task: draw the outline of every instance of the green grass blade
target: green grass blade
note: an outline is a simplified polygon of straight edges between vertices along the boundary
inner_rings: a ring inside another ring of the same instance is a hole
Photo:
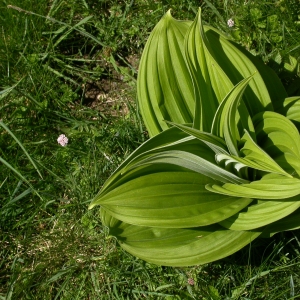
[[[43,199],[40,194],[36,191],[29,181],[17,170],[1,157],[0,158],[0,162],[1,162],[7,167],[11,170],[23,181],[28,185],[31,189],[32,190],[41,198],[39,199]]]
[[[48,16],[44,16],[33,12],[32,11],[28,11],[16,6],[10,5],[6,6],[9,8],[14,9],[20,12],[25,12],[23,13],[34,15],[38,17],[43,18],[52,22],[55,23],[65,26],[69,28],[73,28],[73,26],[61,21],[59,21],[53,18]],[[74,30],[79,32],[80,34],[89,38],[98,44],[104,47],[106,46],[105,44],[101,42],[91,34],[79,28],[74,27]]]
[[[79,27],[82,25],[86,23],[94,17],[92,16],[87,16],[79,22],[70,28],[55,42],[53,46],[54,48],[58,46],[63,40],[67,38],[67,37],[72,31],[77,29],[77,26],[82,33],[84,31]],[[64,28],[67,26],[65,25],[62,27]]]
[[[27,157],[36,170],[40,177],[43,179],[43,178],[37,166],[25,148],[19,140],[10,130],[0,119],[0,126],[2,126],[12,137],[17,143],[23,151],[24,153]]]

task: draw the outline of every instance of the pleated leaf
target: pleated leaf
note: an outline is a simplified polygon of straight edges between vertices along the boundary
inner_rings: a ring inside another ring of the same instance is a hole
[[[226,75],[233,85],[232,87],[244,79],[255,74],[248,87],[245,91],[243,99],[251,116],[265,110],[273,110],[273,106],[272,101],[276,102],[285,98],[287,95],[283,86],[277,75],[269,68],[247,51],[231,40],[226,36],[214,28],[209,26],[205,26],[205,32],[207,40],[210,46],[210,53],[218,64],[226,74]]]
[[[186,133],[200,140],[210,147],[215,153],[221,153],[228,154],[227,146],[224,140],[221,138],[210,133],[204,132],[184,125],[178,124],[171,122],[167,122],[170,124],[176,127]]]
[[[259,201],[259,203],[250,206],[235,215],[234,215],[219,223],[222,226],[231,230],[250,230],[258,228],[267,225],[283,218],[291,214],[300,207],[300,197],[298,196],[292,201],[286,201],[282,202],[278,201]]]
[[[280,81],[272,70],[214,28],[202,24],[201,15],[200,9],[194,22],[174,20],[169,11],[155,27],[148,40],[141,59],[138,77],[138,99],[141,113],[151,137],[169,127],[163,120],[169,120],[180,124],[193,122],[195,128],[204,131],[209,131],[214,114],[219,104],[233,87],[244,78],[257,74],[251,82],[245,92],[245,103],[251,116],[267,109],[273,109],[269,94],[274,98],[274,102],[282,102],[287,95]]]
[[[234,185],[236,184],[227,183],[221,186],[219,185],[207,185],[206,187],[209,191],[235,197],[246,197],[258,199],[274,199],[278,199],[282,200],[296,196],[300,193],[300,180],[296,178],[288,178],[284,176],[275,174],[269,174],[264,176],[261,180],[253,181],[248,184]]]
[[[116,169],[110,177],[105,183],[101,190],[101,193],[111,190],[115,184],[123,175],[123,169],[136,162],[143,157],[148,154],[155,153],[156,151],[160,151],[160,149],[169,149],[176,146],[176,149],[182,149],[180,148],[183,144],[190,149],[192,148],[191,145],[195,139],[184,132],[174,127],[164,131],[157,135],[151,138],[145,142],[123,161],[121,165]],[[90,208],[94,207],[92,201]]]
[[[270,237],[275,234],[279,232],[293,230],[299,229],[300,227],[300,209],[297,209],[296,211],[280,220],[266,226],[263,230],[262,237]]]
[[[238,160],[242,162],[255,169],[267,172],[271,172],[283,175],[290,177],[293,177],[289,174],[276,163],[262,148],[257,145],[248,132],[245,129],[245,133],[241,140],[244,144],[240,151],[240,152],[246,156]]]
[[[214,181],[203,175],[192,172],[174,172],[161,172],[142,176],[127,182],[99,199],[98,203],[114,217],[127,223],[146,226],[176,228],[184,228],[209,225],[225,219],[238,212],[252,202],[252,199],[223,196],[209,192],[205,189],[205,185]]]
[[[282,107],[277,110],[277,112],[285,116],[295,124],[299,131],[300,127],[300,97],[298,96],[296,97],[290,97],[285,99],[282,105]]]
[[[300,177],[300,160],[294,155],[290,153],[283,153],[281,155],[277,156],[276,156],[275,160],[277,164],[281,166],[288,174],[291,174],[291,176]]]
[[[119,167],[106,182],[99,193],[90,204],[90,208],[100,204],[100,199],[106,194],[133,179],[148,174],[168,171],[172,172],[175,168],[176,171],[181,168],[199,173],[221,182],[228,182],[240,184],[249,182],[219,167],[215,161],[215,152],[210,149],[206,144],[193,136],[189,136],[184,132],[175,127],[173,127],[157,135],[149,140],[141,146],[126,160]]]
[[[276,157],[281,155],[284,153],[288,153],[300,159],[300,142],[299,133],[297,129],[293,123],[285,117],[279,114],[274,112],[267,111],[256,115],[253,119],[253,123],[254,125],[258,143],[262,149],[266,152],[276,161]]]
[[[160,265],[171,266],[187,266],[203,264],[223,258],[239,250],[251,242],[261,234],[261,232],[243,231],[235,231],[227,230],[216,224],[215,225],[193,228],[167,228],[151,227],[132,225],[122,222],[114,218],[101,207],[102,221],[109,229],[111,235],[116,237],[120,243],[121,247],[130,253],[146,261]]]
[[[193,127],[200,130],[209,132],[214,115],[218,107],[219,103],[231,89],[233,86],[225,73],[218,65],[210,54],[208,48],[208,43],[204,43],[206,39],[201,18],[201,10],[200,8],[195,20],[189,28],[185,40],[185,52],[188,65],[194,82],[195,104],[195,110],[193,123]]]
[[[238,184],[245,183],[249,182],[221,168],[214,162],[214,163],[204,158],[208,153],[210,149],[207,146],[199,144],[200,148],[202,145],[202,155],[200,156],[184,151],[175,150],[163,151],[159,153],[149,156],[133,165],[131,165],[123,171],[133,170],[136,168],[147,165],[162,164],[178,166],[204,175],[221,182],[229,182]],[[166,170],[168,167],[166,165]]]
[[[209,26],[202,24],[201,15],[201,8],[199,11],[193,24],[190,26],[185,39],[186,56],[188,65],[194,82],[195,92],[195,104],[194,127],[203,131],[208,131],[215,111],[219,104],[234,86],[244,79],[256,73],[245,92],[245,101],[247,108],[252,116],[266,109],[272,110],[273,108],[269,93],[270,91],[274,96],[274,100],[282,100],[286,95],[284,88],[274,72],[257,59],[228,39],[224,34]],[[277,88],[279,93],[273,93],[274,81],[278,84]],[[262,78],[261,74],[265,75]]]
[[[218,164],[228,171],[234,174],[235,174],[241,178],[247,178],[248,180],[248,170],[249,164],[245,164],[246,161],[236,156],[229,155],[223,154],[217,154],[216,156],[216,160]]]
[[[137,82],[137,88],[139,108],[146,126],[150,135],[153,136],[169,127],[163,120],[168,120],[180,123],[187,123],[192,122],[194,110],[194,99],[193,86],[186,63],[184,55],[184,37],[191,23],[188,21],[178,21],[173,18],[169,10],[156,26],[152,32],[146,44],[141,58]]]
[[[289,98],[275,73],[219,31],[203,24],[200,9],[194,22],[174,20],[169,11],[154,28],[148,40],[141,59],[138,77],[138,102],[141,113],[151,138],[130,155],[114,172],[91,203],[90,208],[100,205],[101,218],[111,235],[117,238],[123,248],[132,254],[151,263],[174,266],[185,266],[203,264],[223,258],[237,251],[259,236],[268,237],[280,231],[300,228],[299,218],[300,214],[300,141],[298,128],[300,128],[299,97]]]
[[[239,103],[244,92],[248,84],[252,77],[250,77],[245,79],[235,86],[220,104],[216,113],[214,117],[213,122],[211,128],[211,133],[215,135],[225,139],[227,146],[229,151],[232,155],[239,156],[239,152],[237,144],[240,139],[237,127],[237,112]],[[244,123],[244,129],[247,129],[253,132],[254,128],[250,120]],[[242,118],[247,120],[251,118],[247,114],[242,116]]]

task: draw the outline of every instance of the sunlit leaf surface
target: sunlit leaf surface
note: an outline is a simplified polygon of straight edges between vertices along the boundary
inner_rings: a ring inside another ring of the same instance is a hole
[[[193,22],[175,20],[168,11],[151,33],[144,50],[140,65],[138,79],[138,100],[141,113],[151,137],[127,158],[114,172],[91,203],[90,208],[101,206],[101,220],[109,229],[110,235],[116,237],[123,248],[132,254],[147,261],[161,265],[180,266],[202,264],[220,259],[237,251],[258,237],[268,237],[281,231],[300,228],[300,141],[298,128],[300,123],[300,97],[288,98],[283,86],[273,71],[216,29],[203,24],[200,10]]]

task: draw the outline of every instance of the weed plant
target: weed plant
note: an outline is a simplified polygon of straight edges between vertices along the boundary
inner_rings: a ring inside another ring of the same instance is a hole
[[[126,1],[57,0],[51,1],[1,1],[0,79],[0,299],[211,299],[296,299],[300,294],[299,230],[258,242],[230,257],[219,262],[190,268],[173,268],[150,265],[127,254],[118,248],[115,241],[108,238],[106,230],[101,224],[96,210],[88,211],[87,206],[107,178],[122,160],[147,138],[135,102],[135,81],[140,54],[151,30],[166,11],[172,7],[175,17],[182,19],[193,19],[199,5],[203,7],[205,21],[232,35],[242,46],[272,65],[278,74],[292,75],[284,78],[287,86],[298,80],[296,67],[290,74],[283,68],[289,54],[299,60],[298,13],[291,1],[270,1],[270,5],[254,1],[213,1],[175,0],[153,1],[148,0]],[[68,146],[62,147],[56,141],[60,134],[65,134],[69,139]],[[233,29],[227,28],[226,21],[232,17],[237,24]]]

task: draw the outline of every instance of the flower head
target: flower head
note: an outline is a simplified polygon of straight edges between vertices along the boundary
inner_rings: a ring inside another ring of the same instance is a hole
[[[232,19],[229,19],[227,22],[228,27],[233,27],[235,23],[234,22]]]
[[[57,142],[62,146],[66,146],[68,143],[68,138],[63,134],[62,134],[58,137]]]

